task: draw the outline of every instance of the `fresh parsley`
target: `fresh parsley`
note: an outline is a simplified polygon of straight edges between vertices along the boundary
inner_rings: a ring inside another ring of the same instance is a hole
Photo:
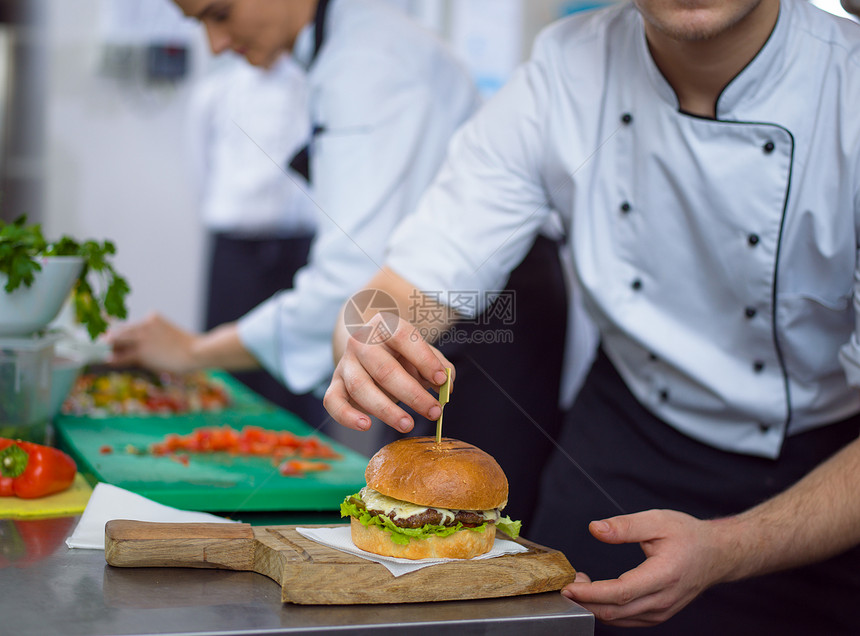
[[[21,216],[11,223],[0,222],[0,272],[8,277],[4,290],[10,293],[22,285],[30,287],[41,268],[38,258],[53,256],[75,256],[83,259],[83,266],[73,289],[73,303],[77,319],[86,329],[92,340],[108,329],[108,317],[127,318],[126,298],[131,289],[127,282],[114,268],[111,261],[116,252],[115,245],[109,241],[100,242],[92,240],[80,242],[66,235],[55,242],[45,241],[40,224],[27,224],[26,216]]]

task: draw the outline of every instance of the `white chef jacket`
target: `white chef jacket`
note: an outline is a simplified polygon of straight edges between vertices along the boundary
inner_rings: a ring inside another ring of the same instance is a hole
[[[249,237],[310,235],[316,227],[317,208],[307,193],[309,186],[303,177],[287,168],[288,161],[307,140],[311,127],[308,111],[308,91],[303,71],[287,55],[269,69],[255,67],[238,58],[229,61],[199,83],[190,99],[188,123],[189,142],[198,185],[202,219],[208,230]]]
[[[299,271],[293,289],[278,294],[242,318],[238,324],[240,340],[270,373],[282,380],[293,392],[304,393],[328,381],[333,369],[331,339],[343,303],[381,269],[387,237],[405,215],[414,211],[421,194],[432,180],[444,158],[450,137],[476,108],[478,95],[466,71],[436,37],[410,21],[399,11],[374,0],[332,0],[328,13],[325,43],[308,73],[311,118],[318,131],[313,140],[310,169],[320,221],[308,266]],[[302,30],[293,51],[294,59],[306,66],[311,58],[314,43],[313,24]]]
[[[495,289],[522,256],[550,206],[560,211],[569,228],[572,257],[588,311],[598,325],[605,350],[631,391],[648,409],[681,432],[720,449],[774,458],[786,436],[845,418],[860,409],[860,342],[856,328],[858,229],[860,203],[860,32],[855,24],[830,16],[800,0],[785,0],[772,35],[757,56],[721,93],[714,120],[681,113],[675,94],[649,55],[640,14],[631,3],[560,21],[540,35],[531,61],[454,139],[448,161],[418,209],[393,235],[387,262],[398,273],[422,289]]]

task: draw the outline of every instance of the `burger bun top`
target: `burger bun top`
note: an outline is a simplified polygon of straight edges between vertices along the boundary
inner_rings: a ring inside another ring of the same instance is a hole
[[[365,472],[367,485],[383,495],[422,506],[460,510],[488,510],[505,507],[508,496],[508,483],[504,472],[492,456],[472,445],[455,439],[443,438],[439,444],[434,437],[412,437],[401,439],[385,446],[372,457]]]

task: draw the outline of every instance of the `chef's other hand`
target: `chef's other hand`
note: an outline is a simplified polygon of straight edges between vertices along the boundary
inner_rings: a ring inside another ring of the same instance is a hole
[[[158,314],[151,314],[140,322],[127,325],[111,331],[107,336],[107,342],[111,345],[112,353],[109,363],[116,366],[141,366],[154,371],[183,372],[194,370],[192,359],[192,351],[196,336],[181,329]]]
[[[599,540],[609,544],[639,543],[647,557],[643,563],[614,580],[592,581],[585,573],[578,573],[576,581],[563,589],[562,594],[580,604],[590,611],[602,622],[623,627],[651,626],[664,622],[683,608],[709,587],[719,581],[725,561],[721,557],[712,536],[712,524],[679,512],[667,510],[652,510],[593,522],[589,526],[590,532]]]
[[[407,321],[392,314],[377,314],[367,324],[350,335],[323,401],[328,413],[340,424],[356,430],[367,430],[371,425],[371,415],[403,433],[413,429],[414,421],[396,402],[402,402],[418,413],[432,420],[438,419],[441,413],[439,402],[427,390],[439,388],[446,380],[446,367],[454,367],[439,351],[424,340],[417,329]],[[372,334],[386,333],[385,339],[375,339]],[[395,330],[389,329],[396,317],[398,322]]]

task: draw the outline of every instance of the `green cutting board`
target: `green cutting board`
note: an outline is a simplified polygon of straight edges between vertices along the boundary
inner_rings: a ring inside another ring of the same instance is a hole
[[[131,415],[100,417],[62,415],[54,421],[58,444],[76,460],[79,470],[92,482],[106,482],[134,492],[161,503],[183,509],[235,514],[245,511],[299,511],[336,510],[343,499],[365,485],[364,472],[369,459],[319,433],[296,416],[273,406],[228,376],[213,374],[226,385],[232,399],[231,408],[218,413],[201,413],[177,415]],[[187,466],[170,457],[127,453],[126,447],[145,449],[172,433],[186,435],[199,427],[226,426],[240,430],[246,426],[256,426],[272,430],[287,431],[300,436],[315,435],[342,455],[340,460],[324,460],[332,469],[289,478],[281,475],[269,457],[241,457],[225,453],[191,454]],[[103,455],[102,447],[110,447],[112,452]]]

